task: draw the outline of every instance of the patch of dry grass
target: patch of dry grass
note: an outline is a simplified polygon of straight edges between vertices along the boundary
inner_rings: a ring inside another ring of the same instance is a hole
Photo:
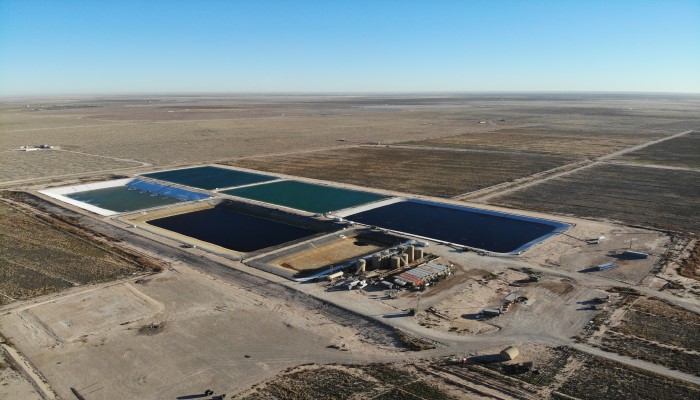
[[[700,172],[672,170],[607,164],[589,168],[492,199],[489,203],[518,208],[596,218],[603,218],[620,221],[629,224],[642,225],[685,232],[700,232],[700,221],[697,217],[697,211],[700,207]]]
[[[260,170],[390,190],[426,195],[449,197],[527,176],[570,163],[571,159],[553,156],[495,152],[472,152],[394,147],[362,147],[349,150],[337,150],[300,154],[232,160],[226,164]]]
[[[0,292],[15,299],[25,299],[53,292],[80,284],[111,280],[130,275],[142,268],[102,247],[97,246],[86,239],[69,234],[0,202]]]

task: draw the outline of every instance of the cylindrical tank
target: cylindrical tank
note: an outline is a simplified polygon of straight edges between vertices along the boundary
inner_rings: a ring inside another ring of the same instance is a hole
[[[361,274],[365,273],[366,267],[366,260],[364,259],[361,259],[357,260],[357,268],[356,272],[357,274]]]
[[[373,269],[377,269],[381,268],[382,259],[382,255],[380,254],[374,254],[372,257],[372,267]]]
[[[397,269],[400,267],[401,259],[399,256],[392,256],[391,259],[391,269]]]
[[[410,263],[414,261],[414,253],[415,249],[414,246],[410,245],[408,245],[404,253],[408,255],[408,262]]]
[[[388,252],[383,252],[382,255],[382,267],[385,268],[391,268],[391,254]]]
[[[520,352],[519,349],[514,346],[509,346],[500,353],[501,358],[505,361],[509,361],[514,359],[519,356]]]
[[[403,266],[407,266],[409,262],[409,255],[405,253],[401,255],[402,265]]]
[[[414,259],[417,260],[421,260],[424,256],[424,250],[421,248],[415,248],[414,253]]]

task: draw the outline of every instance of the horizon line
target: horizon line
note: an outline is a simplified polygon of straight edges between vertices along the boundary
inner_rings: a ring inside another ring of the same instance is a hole
[[[169,96],[176,97],[211,96],[262,95],[290,96],[295,95],[317,96],[321,95],[330,96],[357,96],[396,95],[427,95],[484,94],[488,95],[541,94],[590,94],[613,95],[681,95],[700,96],[700,92],[678,92],[656,91],[575,91],[539,91],[533,90],[529,91],[523,90],[517,91],[496,90],[492,91],[242,91],[238,92],[234,91],[203,91],[199,92],[189,91],[120,92],[73,93],[55,94],[7,95],[0,95],[0,99],[6,100],[17,99],[48,98],[93,97],[152,96]]]

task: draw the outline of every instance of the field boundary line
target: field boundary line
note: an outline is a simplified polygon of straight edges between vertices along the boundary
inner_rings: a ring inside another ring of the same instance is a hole
[[[551,157],[568,158],[573,158],[570,157],[554,154],[537,153],[535,152],[499,150],[489,149],[452,148],[436,146],[423,146],[404,144],[388,144],[361,144],[357,147],[374,148],[395,148],[415,150],[426,150],[439,151],[454,152],[477,153],[504,154],[511,154],[531,156]]]
[[[587,159],[577,161],[533,174],[531,175],[516,179],[515,181],[505,182],[492,186],[465,193],[451,197],[451,199],[460,200],[469,200],[478,201],[478,200],[502,189],[505,191],[515,187],[520,187],[534,180],[544,180],[548,177],[560,172],[564,173],[585,167],[594,162],[588,159]]]
[[[675,170],[693,172],[700,172],[700,168],[687,167],[666,165],[658,164],[652,164],[629,162],[624,161],[616,160],[604,162],[610,165],[617,165],[634,167],[651,168],[660,169]]]
[[[579,343],[575,343],[570,346],[584,353],[608,359],[609,360],[617,362],[655,374],[664,376],[670,378],[679,380],[696,385],[700,385],[700,377],[696,376],[676,370],[657,364],[606,351],[587,345]]]
[[[59,149],[55,149],[55,151],[59,151],[78,154],[110,159],[119,161],[126,162],[142,164],[133,168],[142,167],[148,167],[153,165],[146,162],[130,159],[121,158],[90,153],[71,150]]]
[[[580,171],[589,168],[603,164],[607,161],[628,153],[656,144],[669,140],[694,132],[694,130],[688,130],[649,141],[614,152],[607,155],[595,158],[593,161],[580,167],[553,174],[542,178],[529,181],[520,185],[516,185],[501,191],[492,192],[480,197],[471,199],[472,201],[481,202],[485,202],[492,199],[545,182],[556,178],[560,178]]]

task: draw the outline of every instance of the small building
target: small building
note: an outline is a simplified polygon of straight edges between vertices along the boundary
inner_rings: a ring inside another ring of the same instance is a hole
[[[649,254],[647,253],[629,250],[626,250],[621,254],[621,258],[629,260],[646,259],[649,257]]]
[[[598,271],[600,271],[612,269],[616,266],[615,265],[613,262],[611,262],[607,263],[601,264],[595,267]]]
[[[394,282],[402,286],[408,284],[417,287],[442,279],[450,275],[452,272],[449,267],[433,263],[427,263],[409,270],[400,274],[394,278]]]
[[[484,310],[483,308],[482,314],[487,317],[493,317],[501,315],[501,310],[496,308],[485,308]]]
[[[503,361],[509,361],[513,360],[518,357],[520,353],[518,348],[514,346],[510,346],[500,352],[500,356]]]

